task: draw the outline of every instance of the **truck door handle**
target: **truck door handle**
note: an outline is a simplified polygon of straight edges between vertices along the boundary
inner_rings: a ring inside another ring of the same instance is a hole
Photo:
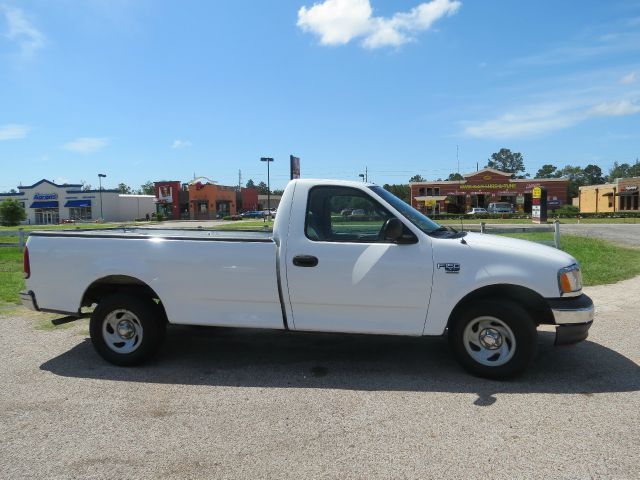
[[[293,257],[293,265],[300,267],[314,267],[318,265],[318,258],[314,256],[310,255],[298,255]]]

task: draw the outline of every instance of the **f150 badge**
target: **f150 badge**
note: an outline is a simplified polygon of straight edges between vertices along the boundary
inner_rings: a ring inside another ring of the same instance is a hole
[[[460,271],[460,264],[458,263],[438,263],[437,265],[437,269],[444,269],[446,273],[459,273]]]

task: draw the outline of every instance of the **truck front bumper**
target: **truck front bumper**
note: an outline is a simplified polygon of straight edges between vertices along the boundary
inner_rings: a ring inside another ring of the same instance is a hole
[[[585,340],[588,335],[588,331],[593,322],[594,314],[594,306],[592,300],[586,295],[583,294],[577,297],[550,299],[546,299],[553,314],[555,324],[557,324],[555,345],[562,345],[573,344]]]
[[[39,311],[39,309],[36,301],[34,292],[30,290],[28,291],[22,291],[19,293],[22,305],[30,310]]]

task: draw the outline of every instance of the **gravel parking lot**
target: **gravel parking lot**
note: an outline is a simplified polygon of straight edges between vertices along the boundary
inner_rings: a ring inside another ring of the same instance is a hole
[[[0,363],[0,478],[533,478],[637,478],[640,467],[640,341],[637,312],[640,306],[640,281],[640,277],[617,284],[586,289],[597,305],[596,321],[588,341],[573,347],[552,347],[552,333],[542,332],[536,363],[525,376],[513,382],[493,382],[472,377],[458,369],[442,339],[374,337],[171,327],[162,354],[154,363],[138,368],[116,368],[100,359],[89,344],[86,321],[61,330],[39,330],[45,317],[22,310],[1,314]]]

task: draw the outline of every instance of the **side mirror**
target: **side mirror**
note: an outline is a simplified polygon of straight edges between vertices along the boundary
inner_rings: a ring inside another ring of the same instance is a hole
[[[390,218],[385,223],[383,232],[385,240],[396,241],[402,236],[404,228],[403,223],[399,219],[395,218]]]

